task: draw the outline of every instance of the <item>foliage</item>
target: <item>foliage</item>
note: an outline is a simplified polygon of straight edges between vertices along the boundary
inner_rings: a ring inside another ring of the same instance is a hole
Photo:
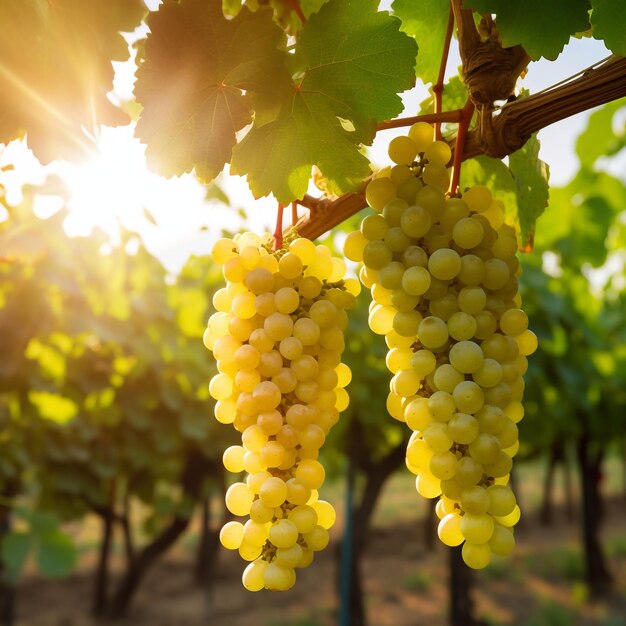
[[[552,189],[550,207],[541,218],[533,255],[522,258],[524,274],[522,280],[524,303],[542,348],[531,360],[526,380],[526,401],[527,417],[521,425],[522,450],[527,453],[547,446],[556,439],[573,441],[584,428],[590,428],[595,442],[606,443],[618,437],[623,427],[625,352],[623,348],[626,329],[623,313],[625,292],[619,282],[608,279],[602,287],[593,289],[587,275],[589,268],[604,266],[612,252],[623,246],[618,234],[626,200],[626,182],[593,167],[597,159],[585,147],[591,143],[591,135],[602,146],[613,142],[612,120],[626,101],[606,105],[592,116],[589,127],[578,140],[581,168],[571,182],[562,188]]]
[[[116,125],[128,123],[128,117],[107,99],[106,94],[112,87],[113,73],[112,60],[122,61],[128,58],[128,47],[119,31],[132,31],[140,22],[147,9],[141,0],[93,0],[87,3],[77,0],[4,0],[0,6],[0,22],[3,26],[3,35],[0,41],[0,56],[3,65],[0,77],[1,108],[0,127],[0,144],[27,133],[29,145],[43,163],[58,158],[79,158],[85,155],[88,143],[80,127],[93,133],[99,124]]]
[[[167,177],[191,171],[208,183],[229,163],[231,172],[246,176],[255,197],[272,194],[283,204],[305,196],[314,167],[322,170],[321,184],[329,195],[356,190],[371,172],[362,149],[372,142],[378,124],[403,112],[399,93],[412,87],[416,80],[433,84],[438,74],[450,9],[449,0],[431,0],[419,3],[394,0],[391,14],[378,10],[378,1],[241,2],[236,0],[167,0],[147,17],[148,32],[140,47],[135,96],[143,109],[135,133],[146,145],[150,166]],[[4,2],[0,15],[8,34],[0,45],[5,69],[0,80],[3,117],[0,126],[0,143],[26,134],[28,143],[42,161],[85,155],[99,124],[122,124],[125,116],[105,97],[114,77],[110,61],[128,58],[128,49],[119,31],[133,31],[147,11],[141,1],[92,2],[77,9],[72,1],[28,0],[24,2]],[[583,0],[528,4],[519,0],[465,0],[465,5],[482,14],[493,14],[503,46],[523,45],[532,58],[556,58],[570,37],[586,31],[617,53],[624,53],[624,40],[620,28],[624,8],[604,0]],[[517,167],[512,169],[519,193],[510,215],[520,224],[522,245],[532,241],[534,221],[545,205],[543,165],[536,159],[535,143],[531,154],[520,153]],[[467,95],[458,76],[446,87],[464,100],[444,92],[444,108],[460,108]]]
[[[63,211],[43,221],[31,214],[32,190],[20,206],[7,206],[11,217],[0,225],[3,248],[19,258],[0,265],[0,328],[8,339],[0,373],[0,409],[4,417],[0,434],[0,487],[5,498],[27,492],[44,511],[55,511],[64,519],[78,518],[87,512],[114,513],[125,499],[140,499],[148,508],[146,531],[156,533],[170,514],[190,516],[195,503],[180,489],[189,458],[195,453],[216,460],[227,443],[212,421],[208,383],[213,367],[201,342],[209,301],[218,277],[206,260],[191,258],[174,285],[167,285],[164,267],[146,251],[133,233],[122,234],[122,245],[104,254],[94,245],[98,238],[68,238],[62,230]],[[9,535],[6,554],[17,569],[22,553],[40,534]],[[50,571],[48,551],[64,549],[59,535],[41,536],[40,564]],[[18,248],[20,237],[27,233],[30,242],[38,242],[36,254],[27,259]],[[125,251],[131,244],[138,249],[132,256]],[[27,489],[34,482],[37,490]]]

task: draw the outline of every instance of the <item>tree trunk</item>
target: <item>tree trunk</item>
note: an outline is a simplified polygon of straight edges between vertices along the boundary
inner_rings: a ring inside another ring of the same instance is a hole
[[[108,509],[101,512],[102,534],[100,545],[98,564],[94,584],[94,591],[92,613],[97,617],[103,616],[106,610],[108,599],[109,573],[109,561],[113,530],[114,520],[114,516],[112,511]]]
[[[121,579],[114,594],[107,614],[112,619],[120,619],[125,616],[138,589],[146,574],[159,557],[163,554],[174,544],[187,528],[190,522],[190,518],[176,515],[168,526],[147,545],[134,555],[132,560]],[[214,464],[199,453],[191,453],[189,455],[181,480],[183,494],[193,501],[197,501],[202,483],[209,471],[214,471]]]
[[[566,518],[573,521],[576,517],[576,510],[574,494],[574,490],[572,476],[572,465],[570,455],[564,450],[563,465],[564,488],[565,496],[565,504]]]
[[[200,541],[197,554],[194,575],[195,582],[199,585],[204,587],[210,585],[215,562],[215,558],[219,543],[219,531],[212,530],[210,525],[211,513],[211,498],[206,498],[202,505],[202,514],[200,536]]]
[[[543,485],[543,496],[539,514],[539,519],[542,525],[551,525],[553,521],[553,494],[554,478],[557,466],[563,462],[563,446],[561,442],[555,440],[551,447],[549,458]]]
[[[356,508],[353,501],[355,485],[355,473],[354,460],[349,458],[346,484],[345,517],[345,525],[343,537],[337,551],[339,582],[340,608],[339,622],[340,626],[366,626],[366,615],[363,598],[362,582],[360,568],[362,544],[357,538],[357,532],[355,528],[355,523],[357,516]]]
[[[128,495],[126,495],[123,504],[123,513],[120,522],[122,528],[124,543],[124,548],[127,568],[128,566],[129,568],[134,558],[135,552],[131,521],[130,502]]]
[[[0,560],[0,626],[13,626],[15,619],[15,589],[13,584],[6,578],[2,562]],[[0,507],[0,543],[4,536],[10,532],[11,528],[10,509],[4,507]]]
[[[624,435],[621,441],[621,452],[622,474],[622,500],[624,505],[626,506],[626,435]]]
[[[483,622],[477,620],[474,616],[474,603],[471,596],[474,580],[473,570],[466,566],[462,558],[462,547],[457,547],[449,548],[449,565],[450,569],[449,588],[449,620],[450,626],[482,626]]]
[[[367,626],[367,617],[363,600],[363,587],[361,573],[361,563],[370,527],[371,519],[383,487],[388,478],[404,461],[406,443],[402,442],[380,461],[374,464],[369,461],[363,451],[359,450],[355,455],[350,455],[351,460],[348,475],[348,497],[351,513],[350,519],[346,518],[346,533],[337,553],[339,562],[341,601],[341,626]],[[351,495],[354,483],[354,465],[360,461],[360,468],[365,474],[366,480],[358,504],[351,504]],[[352,437],[352,443],[361,442],[362,437]]]
[[[602,514],[602,502],[599,487],[603,454],[604,450],[602,448],[594,454],[591,448],[591,437],[586,427],[578,440],[577,450],[581,476],[582,500],[583,542],[585,557],[586,581],[592,597],[605,596],[610,590],[612,577],[607,567],[599,537],[599,533]]]
[[[188,527],[190,518],[175,517],[171,524],[162,531],[153,541],[140,551],[124,574],[118,586],[110,607],[109,616],[113,619],[120,619],[125,616],[136,592],[149,569],[160,556],[170,548]]]

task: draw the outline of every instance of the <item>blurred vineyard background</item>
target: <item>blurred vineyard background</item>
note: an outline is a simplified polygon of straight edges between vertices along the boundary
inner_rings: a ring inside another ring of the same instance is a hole
[[[444,625],[459,602],[472,602],[476,622],[493,626],[621,626],[626,623],[626,175],[626,102],[622,99],[595,112],[576,145],[581,167],[567,186],[550,188],[550,206],[538,222],[534,251],[521,257],[523,300],[540,345],[526,376],[526,416],[520,427],[521,446],[513,477],[523,511],[514,556],[496,561],[480,574],[461,573],[455,556],[437,541],[434,508],[418,496],[403,462],[408,429],[388,416],[385,405],[388,382],[384,341],[367,328],[368,295],[362,294],[348,330],[346,359],[353,371],[351,403],[322,451],[330,480],[321,495],[337,504],[341,516],[332,532],[332,545],[300,576],[293,592],[250,594],[240,586],[240,557],[219,547],[219,526],[230,517],[221,502],[231,480],[222,466],[222,450],[236,442],[233,429],[215,422],[208,384],[215,365],[201,342],[214,291],[222,286],[221,275],[208,257],[191,257],[178,275],[170,275],[134,232],[122,231],[118,246],[96,231],[88,237],[68,237],[63,229],[64,209],[42,219],[33,210],[37,197],[50,193],[51,185],[24,187],[21,203],[10,203],[0,189],[5,214],[0,229],[0,518],[1,547],[0,618],[1,626],[84,626],[105,618],[132,625],[173,626],[215,624],[219,626]],[[338,231],[324,242],[339,249],[344,235]],[[361,215],[343,224],[344,233],[355,228]]]

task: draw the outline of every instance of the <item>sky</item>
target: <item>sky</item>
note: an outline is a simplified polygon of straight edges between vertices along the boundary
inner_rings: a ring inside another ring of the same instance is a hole
[[[99,140],[100,156],[85,164],[55,163],[44,170],[22,144],[15,142],[0,152],[0,165],[16,162],[16,171],[3,174],[2,181],[10,191],[9,201],[18,201],[21,182],[41,183],[48,173],[56,173],[67,182],[71,193],[70,203],[71,215],[65,226],[69,234],[88,234],[95,222],[115,238],[118,219],[128,228],[138,230],[149,250],[160,258],[170,272],[176,273],[191,254],[206,254],[222,228],[234,232],[242,230],[272,231],[276,213],[276,202],[269,198],[254,200],[243,178],[221,175],[218,183],[232,201],[230,208],[215,200],[206,200],[206,189],[191,174],[167,180],[146,170],[142,146],[133,136],[131,126],[114,129],[103,128]],[[609,55],[602,42],[591,39],[573,40],[555,62],[542,61],[531,63],[528,73],[518,85],[534,93],[566,78]],[[550,165],[552,185],[562,185],[572,177],[578,167],[574,148],[577,136],[585,127],[590,110],[540,130],[541,151],[539,156]],[[115,64],[116,76],[112,97],[124,100],[132,97],[133,63]],[[387,164],[386,146],[392,138],[403,130],[381,132],[368,152],[370,160],[381,167]],[[405,106],[404,116],[414,115],[420,102],[428,96],[426,88],[421,85],[402,95]],[[40,199],[37,209],[41,216],[58,209],[59,201]],[[455,75],[460,62],[458,52],[452,47],[447,75]],[[247,220],[242,219],[239,208],[249,216]]]

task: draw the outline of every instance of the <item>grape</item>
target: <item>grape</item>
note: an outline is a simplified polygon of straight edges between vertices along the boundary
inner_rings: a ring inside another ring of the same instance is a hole
[[[418,151],[418,147],[410,137],[404,136],[398,136],[391,140],[388,150],[389,156],[396,164],[410,165],[414,161]]]
[[[435,278],[442,280],[449,280],[455,277],[459,272],[461,268],[461,259],[457,252],[449,248],[441,248],[432,253],[428,262],[428,269]]]
[[[455,344],[450,348],[449,355],[450,364],[458,371],[464,374],[471,374],[478,371],[484,365],[484,360],[483,353],[479,345],[471,341],[464,340]]]
[[[429,230],[432,224],[432,218],[428,210],[420,206],[409,206],[402,214],[400,222],[402,229],[407,236],[417,239],[424,236]]]
[[[438,535],[440,539],[445,545],[453,547],[459,545],[464,541],[464,537],[461,531],[460,526],[462,518],[458,514],[451,513],[442,518],[438,526]]]
[[[382,211],[386,204],[396,197],[396,187],[389,178],[378,178],[371,181],[368,185],[366,191],[366,200],[369,206],[378,211]]]
[[[240,522],[234,521],[226,523],[222,528],[219,536],[220,542],[226,549],[233,550],[239,549],[243,540],[244,532],[244,527]]]
[[[430,316],[425,318],[420,322],[418,330],[418,336],[421,343],[424,347],[429,349],[438,348],[444,345],[448,339],[448,331],[446,323],[442,320],[433,316]]]
[[[504,223],[504,204],[482,185],[465,189],[461,198],[445,196],[451,173],[445,168],[452,155],[448,143],[434,140],[433,126],[420,122],[411,127],[407,137],[396,137],[389,146],[389,155],[398,164],[375,177],[365,190],[368,203],[379,213],[365,217],[360,231],[346,239],[346,253],[353,259],[363,258],[364,267],[359,273],[362,283],[371,289],[373,299],[368,320],[372,331],[384,335],[389,349],[385,363],[393,375],[387,400],[388,412],[413,430],[406,452],[406,465],[416,476],[416,490],[426,498],[440,498],[436,511],[441,520],[438,532],[444,544],[463,545],[463,558],[471,568],[484,568],[493,554],[508,554],[515,546],[511,528],[520,517],[512,490],[507,486],[513,458],[519,447],[517,423],[523,418],[523,375],[529,366],[527,357],[537,349],[537,337],[530,331],[518,292],[519,267],[515,229]],[[220,372],[228,374],[233,370],[231,352],[239,347],[219,344],[220,339],[212,334],[204,342],[218,345],[226,360]],[[241,281],[241,272],[226,244],[220,244],[230,272]],[[232,337],[243,343],[255,331],[240,323]],[[225,313],[229,313],[227,296],[216,298]],[[242,375],[240,385],[248,390],[253,381]],[[347,401],[335,391],[337,406],[343,408]],[[330,337],[318,340],[330,348],[336,339]],[[223,321],[216,319],[214,323],[224,337]],[[292,346],[278,344],[281,354]],[[264,354],[256,335],[254,346]],[[228,291],[233,300],[242,292]],[[297,425],[301,433],[309,422]],[[329,390],[336,381],[328,379]],[[236,426],[246,421],[237,417]]]
[[[364,248],[363,253],[363,261],[366,267],[376,270],[380,269],[392,261],[392,253],[391,251],[384,241],[375,240],[367,243]]]
[[[408,135],[414,143],[418,152],[424,152],[434,140],[434,133],[433,126],[425,122],[417,122],[409,128]]]
[[[370,215],[364,218],[361,224],[361,231],[363,235],[368,241],[381,240],[383,239],[389,227],[389,226],[385,218],[379,214],[373,214],[375,215]],[[349,259],[350,257],[346,254]]]
[[[231,472],[247,472],[247,478],[230,486],[226,494],[226,505],[231,514],[250,517],[247,523],[231,522],[221,531],[221,541],[228,549],[237,549],[243,559],[251,562],[242,576],[244,587],[255,592],[264,587],[284,591],[295,584],[294,568],[307,566],[312,560],[312,550],[322,549],[328,542],[328,529],[334,521],[332,506],[320,504],[319,512],[307,504],[324,481],[324,469],[316,459],[328,433],[349,401],[344,387],[350,382],[350,371],[340,360],[344,345],[343,332],[347,324],[345,309],[353,307],[360,285],[353,279],[344,279],[345,262],[332,258],[329,248],[298,238],[275,255],[267,252],[260,237],[247,232],[233,240],[222,240],[216,245],[214,257],[222,262],[227,286],[216,293],[213,300],[218,312],[211,316],[203,340],[216,356],[218,372],[209,383],[209,393],[216,399],[215,416],[221,423],[232,423],[241,434],[242,446],[230,446],[223,454],[223,465]],[[359,232],[347,239],[353,257],[360,259],[370,242]],[[386,258],[381,267],[389,264],[391,252],[384,242],[377,241],[383,246],[368,253]],[[410,372],[410,353],[404,355],[402,366]],[[399,288],[405,269],[402,265],[397,280]]]
[[[462,557],[464,561],[470,568],[477,569],[483,569],[491,562],[491,551],[488,545],[484,544],[474,544],[466,541],[463,545],[462,550]]]
[[[451,160],[451,151],[450,147],[446,142],[440,141],[435,141],[424,150],[424,158],[430,163],[435,165],[444,166]]]
[[[454,226],[452,233],[452,237],[455,244],[461,248],[470,249],[479,245],[483,238],[484,234],[484,230],[482,224],[476,219],[471,217],[467,217],[459,220]]]

